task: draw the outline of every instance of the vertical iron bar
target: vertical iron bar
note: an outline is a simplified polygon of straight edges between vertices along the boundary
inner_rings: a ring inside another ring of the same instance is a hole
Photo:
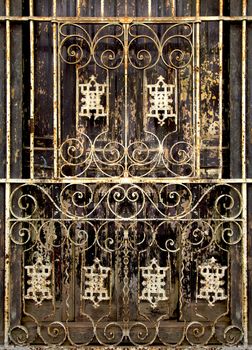
[[[35,94],[34,87],[34,22],[32,19],[30,22],[30,178],[33,179],[34,177],[34,127],[35,123],[34,112],[34,100]],[[29,12],[30,16],[34,16],[33,5],[33,0],[29,0]]]
[[[124,143],[125,141],[125,153],[126,151],[125,158],[125,162],[124,177],[128,177],[128,155],[126,149],[127,151],[128,143],[128,130],[129,126],[128,125],[129,121],[128,114],[128,38],[129,24],[124,24],[124,39],[125,51],[124,56],[125,60],[124,69],[124,74],[125,84],[124,82],[125,88],[125,122],[124,126],[125,138]]]
[[[11,69],[10,64],[10,21],[6,19],[6,179],[7,181],[5,187],[5,264],[5,279],[4,283],[5,285],[4,308],[4,340],[5,346],[8,346],[8,339],[10,320],[10,313],[9,309],[10,299],[9,289],[10,267],[10,253],[9,230],[9,207],[10,187],[10,183],[7,182],[10,178],[10,164],[11,148],[10,130],[11,108],[11,78],[10,73]],[[6,0],[6,16],[10,16],[10,0]]]
[[[241,117],[242,145],[242,176],[243,182],[242,186],[243,208],[243,233],[242,256],[242,269],[243,291],[242,310],[242,314],[244,337],[244,342],[245,348],[248,344],[248,315],[247,284],[247,276],[248,270],[247,265],[248,261],[247,256],[247,195],[246,172],[246,61],[247,57],[246,52],[246,20],[243,20],[242,23],[242,113]],[[242,15],[246,17],[247,7],[247,0],[242,0]]]
[[[61,142],[61,74],[60,57],[61,56],[57,55],[57,95],[58,99],[57,103],[58,113],[57,128],[58,146],[60,150]],[[59,25],[57,25],[58,27],[58,33],[57,38],[58,42],[60,42]],[[58,175],[60,178],[60,166],[58,166]],[[59,158],[58,161],[59,163]]]
[[[151,17],[151,11],[152,13],[151,9],[152,5],[152,0],[148,0],[148,17]]]
[[[57,74],[58,70],[57,65],[58,61],[57,60],[57,24],[53,22],[53,136],[54,158],[54,177],[57,178],[58,176],[58,96],[57,85],[58,79]],[[53,0],[53,16],[56,17],[56,0]]]
[[[171,13],[172,17],[175,17],[176,15],[176,0],[171,0]]]
[[[10,78],[11,80],[10,74],[11,76],[10,55],[10,21],[6,19],[6,134],[7,132],[6,138],[7,142],[6,143],[6,178],[10,180],[11,152],[11,140],[10,136],[11,130],[10,131],[11,115],[11,85]],[[6,14],[7,16],[7,12],[9,16],[10,9],[10,5],[9,0],[6,0]]]
[[[196,126],[195,124],[196,130],[196,138],[195,142],[196,146],[196,176],[200,178],[200,139],[201,141],[200,135],[201,137],[200,130],[200,24],[198,21],[196,24],[196,65],[195,70],[196,68],[195,81],[196,109]],[[200,14],[200,0],[196,0],[196,18],[199,18]]]
[[[101,0],[101,17],[104,17],[104,0]]]
[[[219,163],[219,168],[218,177],[222,179],[223,165],[223,156],[222,152],[223,134],[223,22],[221,19],[219,22],[219,149],[218,153]],[[220,0],[220,16],[223,16],[223,0]]]
[[[81,5],[80,4],[80,0],[76,0],[76,16],[79,17],[80,17],[80,14],[81,10],[80,12]]]

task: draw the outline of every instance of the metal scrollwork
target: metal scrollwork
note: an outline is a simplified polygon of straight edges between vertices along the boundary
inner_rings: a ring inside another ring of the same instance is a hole
[[[190,23],[164,23],[157,29],[156,23],[125,23],[64,23],[58,25],[59,95],[66,67],[76,75],[76,124],[72,131],[63,130],[55,157],[59,178],[55,177],[52,181],[37,179],[17,184],[11,183],[7,221],[7,241],[14,253],[11,257],[10,283],[15,283],[15,269],[19,270],[23,286],[17,291],[20,302],[20,315],[10,317],[9,342],[22,347],[27,345],[88,347],[146,347],[211,346],[216,341],[222,345],[236,345],[242,342],[243,330],[239,322],[233,322],[231,296],[232,251],[235,251],[237,262],[241,256],[245,225],[244,214],[245,206],[241,183],[227,183],[222,179],[207,181],[194,178],[196,157],[195,138],[191,133],[195,120],[189,121],[185,138],[181,119],[184,100],[179,95],[182,76],[188,74],[188,92],[194,89],[193,49],[194,25]],[[133,73],[141,89],[139,110],[132,107],[129,75]],[[136,131],[131,126],[131,118],[137,120]],[[118,101],[114,102],[116,90],[120,90]],[[191,111],[193,115],[195,106],[192,101]],[[61,106],[59,102],[59,116],[61,119]]]

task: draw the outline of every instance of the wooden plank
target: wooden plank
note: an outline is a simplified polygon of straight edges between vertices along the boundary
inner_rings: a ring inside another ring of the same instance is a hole
[[[252,25],[248,23],[247,29],[248,33],[247,52],[248,63],[247,70],[247,165],[247,176],[251,178],[252,176],[252,118],[250,117],[252,114],[252,59],[251,61],[252,53]],[[249,343],[252,344],[252,187],[248,185],[248,304],[249,302],[248,311],[248,333]],[[252,12],[252,3],[250,0],[250,6],[248,9],[251,14]]]
[[[0,92],[0,143],[0,160],[1,164],[0,171],[0,177],[4,178],[5,177],[6,165],[6,154],[5,150],[6,146],[6,131],[5,118],[6,104],[5,99],[6,101],[5,80],[5,58],[6,54],[5,49],[5,25],[1,23],[0,28],[0,42],[3,43],[3,49],[0,50],[0,83],[1,87]],[[1,3],[0,6],[1,8]]]
[[[34,16],[52,16],[53,14],[53,5],[52,7],[53,0],[48,0],[44,2],[39,3],[39,2],[33,0],[34,8]]]
[[[230,0],[230,16],[238,16],[242,15],[242,1],[244,0],[240,0],[234,1],[236,0]]]
[[[219,0],[211,0],[211,2],[207,1],[201,1],[201,16],[218,16],[219,14]]]
[[[230,177],[235,178],[241,176],[241,97],[241,31],[241,24],[229,24],[230,42],[230,51],[229,49],[230,61],[229,86],[230,124]],[[240,247],[237,245],[230,249],[231,267],[231,318],[233,322],[241,323],[241,303],[240,303],[242,296],[242,286],[241,282],[237,288],[237,276],[241,276],[241,263]],[[234,0],[230,3],[232,12],[237,6],[237,2]],[[231,140],[236,140],[233,143]]]
[[[4,179],[6,170],[5,168],[6,162],[5,156],[6,140],[6,131],[5,122],[6,114],[5,116],[6,106],[5,102],[6,96],[5,85],[5,59],[6,55],[5,48],[5,25],[1,23],[0,28],[0,42],[3,43],[2,48],[0,51],[0,83],[1,87],[0,92],[0,149],[0,160],[1,164],[0,171],[0,176]],[[5,200],[4,189],[1,185],[0,190],[0,267],[0,280],[4,282],[4,274],[5,264],[4,260],[5,254],[4,250],[5,242],[5,225],[4,216]],[[4,340],[4,283],[0,283],[0,344],[3,344]],[[4,0],[0,0],[0,15],[5,15],[5,11]]]
[[[0,189],[0,277],[1,281],[4,281],[5,257],[4,251],[5,237],[5,223],[4,216],[5,218],[4,209],[5,195],[3,186],[1,186]],[[4,288],[4,283],[0,283],[0,344],[3,344],[4,340],[4,293],[5,295]]]
[[[34,54],[34,60],[35,72],[34,76],[35,88],[35,109],[34,132],[35,152],[34,159],[35,167],[35,177],[53,177],[53,153],[52,149],[53,145],[53,70],[52,47],[52,27],[51,23],[35,23],[34,28],[35,43]],[[42,15],[46,10],[42,5],[39,14]],[[36,147],[40,147],[40,151],[36,151]]]
[[[22,24],[12,23],[10,30],[10,40],[11,84],[11,123],[10,127],[11,135],[11,177],[18,178],[22,178],[22,134],[23,112],[23,29]],[[11,304],[10,321],[11,325],[15,325],[19,323],[21,319],[22,311],[22,252],[19,246],[11,250],[11,260],[10,269],[11,273],[10,306]],[[22,15],[22,0],[11,1],[11,15]],[[10,200],[6,197],[6,201]]]
[[[196,1],[191,0],[191,1],[176,0],[176,16],[195,16],[196,12]],[[208,4],[211,5],[211,3]]]

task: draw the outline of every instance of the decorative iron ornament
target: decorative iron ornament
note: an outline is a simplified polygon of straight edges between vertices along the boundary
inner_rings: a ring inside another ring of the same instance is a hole
[[[143,280],[142,284],[144,288],[143,289],[139,300],[146,300],[150,303],[152,308],[156,308],[159,301],[163,301],[168,299],[166,295],[166,289],[164,288],[166,284],[165,280],[166,278],[166,273],[169,267],[160,267],[157,263],[157,261],[154,257],[151,261],[149,266],[145,267],[140,267],[141,273],[144,280]]]
[[[82,299],[89,300],[93,302],[95,308],[99,307],[101,301],[106,300],[110,300],[107,288],[105,287],[105,283],[108,282],[109,275],[110,269],[109,267],[105,267],[100,264],[100,259],[96,258],[93,265],[89,267],[85,266],[82,268],[85,272],[84,295],[83,293]]]
[[[38,256],[35,263],[32,265],[28,265],[24,267],[27,272],[27,283],[29,286],[25,295],[25,299],[31,299],[35,301],[37,305],[41,305],[44,300],[48,300],[52,299],[51,286],[51,276],[52,268],[50,262],[43,263],[43,256]]]
[[[163,76],[159,76],[156,84],[148,84],[147,86],[150,97],[150,108],[148,113],[148,117],[153,118],[157,118],[159,124],[162,126],[164,125],[167,118],[176,117],[173,106],[174,102],[174,95],[175,85],[171,84],[166,84]]]
[[[100,84],[96,81],[96,77],[92,74],[88,83],[79,83],[80,97],[80,106],[79,117],[86,117],[90,119],[93,114],[95,119],[102,117],[106,117],[107,115],[105,108],[101,103],[101,98],[106,95],[106,91],[107,87],[106,83]]]
[[[172,83],[167,84],[164,78],[160,77],[157,83],[143,82],[143,97],[141,113],[151,119],[157,119],[159,125],[168,130],[160,137],[147,125],[143,127],[141,138],[136,140],[129,137],[129,118],[128,111],[124,111],[125,116],[120,115],[121,123],[124,119],[124,130],[119,130],[116,138],[112,136],[111,126],[108,121],[104,128],[91,136],[88,132],[88,126],[84,127],[82,122],[77,122],[75,135],[66,139],[61,143],[59,164],[61,177],[92,177],[94,170],[98,176],[113,177],[137,177],[162,176],[169,177],[194,175],[194,143],[193,134],[189,135],[183,140],[174,136],[178,131],[177,115],[179,100],[177,92],[178,88],[178,71],[184,71],[189,65],[193,73],[192,64],[193,46],[192,48],[193,25],[186,23],[165,25],[163,34],[159,36],[152,26],[145,24],[132,24],[127,27],[120,24],[108,24],[99,27],[93,37],[88,33],[88,26],[71,23],[59,24],[59,52],[61,65],[70,64],[75,66],[77,83],[82,90],[79,97],[77,93],[76,103],[79,109],[77,119],[82,116],[89,118],[93,114],[95,120],[106,116],[110,120],[110,115],[116,108],[115,99],[110,96],[114,93],[111,81],[111,75],[120,74],[121,66],[141,72],[144,82],[146,73],[162,66],[172,77]],[[99,71],[103,82],[98,84],[96,80],[99,73],[91,73],[87,70],[91,64],[95,67],[94,71]],[[127,108],[128,101],[125,95],[120,102],[120,108]],[[175,126],[170,129],[167,122],[169,118],[175,120]],[[141,40],[145,41],[148,48],[139,49],[137,44],[141,45]],[[190,81],[189,85],[192,93],[193,74],[191,72],[188,77]],[[82,84],[83,75],[86,71],[88,83]],[[148,103],[150,99],[150,103],[147,112],[144,106]],[[75,34],[68,33],[75,30]],[[193,128],[192,124],[189,129]]]
[[[213,335],[219,344],[230,345],[239,344],[243,336],[242,324],[233,322],[230,307],[230,279],[214,272],[211,261],[207,261],[207,273],[212,277],[210,286],[204,282],[204,262],[200,261],[200,271],[194,262],[200,257],[213,255],[224,264],[221,269],[230,269],[231,249],[234,245],[239,255],[243,238],[245,204],[243,200],[241,186],[218,181],[189,181],[188,177],[195,175],[195,160],[198,151],[195,145],[195,136],[190,133],[194,126],[191,115],[185,133],[178,133],[181,122],[182,97],[178,95],[180,81],[186,76],[189,94],[194,88],[193,44],[193,24],[183,23],[164,24],[162,31],[146,23],[98,24],[92,31],[89,24],[65,23],[58,25],[59,71],[66,64],[73,65],[76,75],[76,133],[65,138],[59,146],[59,175],[70,179],[49,182],[35,181],[11,186],[7,224],[10,245],[23,255],[19,261],[25,280],[33,290],[22,293],[22,313],[20,321],[11,320],[8,336],[11,342],[20,346],[35,345],[39,339],[40,345],[53,346],[93,347],[98,344],[109,348],[119,346],[148,347],[157,344],[164,347],[212,345]],[[138,74],[142,82],[142,136],[130,135],[129,124],[128,95],[130,88],[127,84],[129,69]],[[126,96],[118,104],[126,107],[118,117],[122,127],[119,131],[111,124],[113,108],[113,85],[117,72],[124,74],[123,90]],[[25,264],[33,253],[42,252],[50,255],[51,271],[42,259],[38,266]],[[148,96],[148,86],[156,85],[157,101],[151,103],[156,116],[145,119],[151,111],[145,109]],[[34,281],[42,278],[45,294],[39,295]],[[168,181],[173,176],[187,177],[186,181]],[[148,79],[154,71],[154,77],[162,74],[157,86],[156,80]],[[59,102],[59,118],[63,115]],[[26,266],[31,275],[26,278]],[[196,277],[200,273],[200,288]],[[60,77],[57,90],[61,91]],[[213,284],[217,278],[218,290]],[[218,300],[223,289],[226,293]],[[105,115],[108,123],[103,124]],[[222,307],[218,311],[216,304]]]
[[[227,266],[222,266],[218,263],[214,257],[213,257],[207,261],[203,264],[198,267],[199,275],[203,277],[200,281],[200,289],[197,297],[201,299],[205,299],[209,302],[209,306],[213,306],[216,301],[226,300],[227,296],[223,287],[224,283],[224,279],[226,270],[227,270]]]
[[[230,266],[229,250],[233,245],[239,248],[242,237],[242,216],[243,204],[241,194],[238,188],[229,184],[167,184],[120,184],[71,184],[23,184],[13,188],[11,199],[10,238],[13,245],[23,247],[25,257],[30,255],[30,250],[50,252],[54,256],[49,260],[54,261],[53,269],[57,269],[57,257],[63,250],[62,263],[62,280],[58,282],[58,273],[51,274],[52,284],[56,290],[64,288],[68,296],[63,303],[66,316],[45,326],[43,313],[37,314],[36,309],[29,308],[29,302],[36,300],[23,298],[25,315],[36,322],[32,325],[23,318],[22,325],[14,325],[10,331],[11,340],[17,344],[31,344],[34,326],[44,343],[61,345],[67,341],[76,346],[94,344],[98,343],[105,346],[116,346],[129,342],[134,346],[150,346],[158,336],[162,345],[175,345],[186,343],[207,345],[218,327],[218,339],[224,344],[237,344],[243,335],[239,326],[223,320],[229,313],[230,292],[226,293],[226,298],[218,299],[218,293],[224,286],[222,276],[218,275],[219,280],[212,278],[219,286],[218,290],[211,284],[205,309],[201,309],[197,283],[192,284],[188,278],[195,270],[195,257],[213,252],[228,264],[221,267],[223,271]],[[74,322],[67,322],[72,309],[76,309],[78,302],[73,292],[76,288],[80,291],[79,298],[80,303],[79,316],[83,323],[76,336]],[[48,307],[45,302],[51,305],[50,317],[56,318],[57,299],[54,295],[51,299],[41,299],[40,308]],[[207,317],[208,308],[216,308],[216,301],[222,303],[223,313]],[[177,321],[170,326],[169,320],[173,319],[171,309],[176,310],[179,304],[179,315]],[[188,307],[194,319],[208,317],[207,323],[187,319]],[[169,338],[176,322],[176,338]],[[180,270],[180,275],[174,283],[173,272]],[[176,289],[181,298],[174,299],[172,290]],[[198,208],[206,207],[203,203],[208,203],[208,211],[204,213]],[[93,256],[98,256],[106,261],[106,266]],[[208,260],[206,265],[213,270],[212,261]],[[196,329],[201,329],[200,337],[195,336]],[[121,303],[115,303],[115,297],[121,297]],[[206,285],[201,283],[201,295]],[[229,283],[227,279],[225,289],[229,290]],[[154,251],[156,257],[149,260]],[[159,261],[166,262],[161,268]],[[202,274],[205,268],[202,262]],[[39,329],[48,329],[48,333]],[[133,281],[138,278],[138,285]],[[79,268],[83,272],[78,275]],[[118,320],[116,315],[121,315]]]

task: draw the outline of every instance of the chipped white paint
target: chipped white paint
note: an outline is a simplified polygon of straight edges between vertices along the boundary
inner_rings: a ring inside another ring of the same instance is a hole
[[[213,306],[216,301],[226,300],[227,296],[223,287],[225,281],[223,280],[225,276],[225,271],[227,270],[227,266],[222,266],[218,263],[213,256],[204,263],[198,267],[199,274],[203,277],[200,282],[201,287],[198,295],[196,296],[200,299],[207,299],[209,306]]]
[[[101,100],[104,95],[105,98],[106,94],[107,84],[105,83],[101,84],[97,82],[96,77],[92,74],[88,83],[83,83],[79,84],[80,94],[80,107],[79,116],[84,117],[90,118],[93,114],[95,119],[101,117],[106,117],[107,113],[104,106],[102,104]]]
[[[84,266],[83,268],[85,272],[85,283],[84,294],[81,298],[85,300],[89,300],[93,302],[95,308],[99,307],[101,301],[110,299],[107,288],[105,284],[109,276],[110,269],[109,267],[105,267],[100,264],[100,259],[96,258],[93,265],[88,267]]]
[[[157,118],[159,124],[162,126],[165,124],[166,119],[172,117],[176,117],[176,114],[174,112],[174,97],[175,85],[165,83],[164,77],[160,75],[157,80],[157,84],[147,84],[148,93],[150,97],[150,106],[149,110],[148,117],[152,117]]]
[[[145,267],[140,267],[142,274],[143,280],[142,284],[143,288],[140,298],[140,300],[146,300],[150,302],[152,308],[156,308],[159,301],[168,300],[165,289],[166,281],[165,283],[166,273],[169,267],[160,267],[157,262],[157,260],[153,257],[149,266]]]
[[[28,287],[27,292],[24,299],[30,299],[35,301],[37,305],[41,305],[44,300],[48,300],[52,299],[52,295],[50,285],[51,287],[51,280],[50,280],[52,269],[50,262],[43,263],[43,257],[38,255],[36,262],[32,265],[25,266],[27,273],[28,278],[27,283],[30,287]]]

